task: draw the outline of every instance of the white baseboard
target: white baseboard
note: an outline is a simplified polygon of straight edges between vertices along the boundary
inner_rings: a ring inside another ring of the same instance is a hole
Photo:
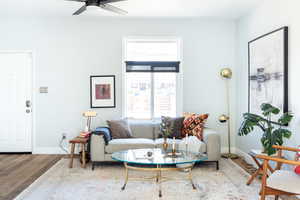
[[[35,154],[68,154],[60,148],[58,147],[37,147],[35,148],[34,149],[32,153]]]

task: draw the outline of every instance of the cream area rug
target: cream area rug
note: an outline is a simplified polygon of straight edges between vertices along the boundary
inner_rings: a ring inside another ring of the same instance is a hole
[[[89,166],[85,169],[80,168],[79,162],[74,162],[74,168],[70,169],[68,167],[69,159],[62,159],[19,195],[15,200],[159,200],[183,200],[181,199],[193,200],[259,200],[259,193],[260,184],[256,179],[250,186],[246,186],[246,181],[250,176],[230,160],[221,160],[220,165],[220,170],[216,171],[214,165],[202,164],[196,166],[193,170],[193,179],[197,189],[193,190],[189,180],[174,180],[162,183],[162,197],[158,198],[158,187],[154,181],[129,181],[125,190],[123,192],[121,188],[124,182],[124,169],[122,165],[104,165],[96,167],[93,172]],[[164,176],[180,178],[185,178],[188,174],[184,172],[172,171],[167,172],[162,172]],[[138,177],[153,176],[152,172],[130,171],[128,177]]]

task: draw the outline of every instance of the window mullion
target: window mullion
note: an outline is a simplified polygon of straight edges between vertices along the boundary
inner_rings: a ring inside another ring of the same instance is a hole
[[[154,97],[155,99],[154,95],[155,91],[154,90],[154,73],[151,73],[151,106],[150,104],[151,108],[151,118],[153,121],[154,117]]]

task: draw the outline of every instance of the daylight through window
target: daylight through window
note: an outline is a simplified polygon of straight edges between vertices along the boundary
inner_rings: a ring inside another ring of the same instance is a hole
[[[163,63],[162,67],[150,65],[148,66],[133,66],[137,69],[160,69],[156,71],[166,71],[164,72],[154,72],[139,70],[125,73],[125,116],[129,118],[142,119],[150,119],[159,118],[162,116],[176,116],[176,92],[177,74],[171,70],[174,64],[178,64],[179,58],[179,40],[127,40],[125,47],[125,61],[144,61],[142,63],[147,62],[157,64]],[[171,67],[167,67],[171,64]],[[140,62],[133,62],[138,63]]]

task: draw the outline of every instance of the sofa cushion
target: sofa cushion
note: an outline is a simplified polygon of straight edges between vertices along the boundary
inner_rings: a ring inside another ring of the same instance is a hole
[[[128,120],[109,120],[107,122],[111,131],[111,134],[113,139],[124,138],[132,138],[132,135],[131,130],[127,121]]]
[[[204,125],[208,117],[208,114],[196,115],[198,114],[193,114],[191,115],[187,115],[184,120],[183,123],[182,137],[185,137],[187,133],[187,135],[191,135],[195,136],[200,140],[202,141],[203,139],[203,133]]]
[[[175,137],[176,139],[180,139],[182,138],[182,134],[183,122],[185,118],[183,117],[172,118],[170,117],[162,116],[161,119],[161,127],[162,131],[166,131],[168,128],[171,129],[171,134],[166,137],[171,138]],[[160,137],[163,137],[163,135],[161,132]]]
[[[192,137],[189,137],[189,143],[191,146],[192,144],[194,148],[191,147],[189,148],[190,150],[195,152],[206,153],[206,144],[203,142],[197,139],[197,141],[192,142]],[[176,149],[185,150],[185,144],[184,139],[175,139],[175,147]],[[158,148],[163,148],[164,139],[162,138],[160,138],[155,140],[155,147]],[[167,142],[169,145],[168,144],[168,149],[171,149],[172,147],[173,139],[171,139],[167,138]],[[199,151],[196,151],[195,148],[196,148],[199,147]],[[197,144],[197,145],[195,144],[196,142]]]
[[[156,139],[160,137],[159,136],[161,133],[160,127],[160,123],[156,123],[155,125],[154,123],[154,138],[152,139]]]
[[[105,152],[110,154],[115,152],[120,151],[131,149],[151,148],[153,148],[155,147],[154,141],[150,139],[140,138],[129,138],[127,139],[114,139],[110,141],[109,141],[108,145],[105,146]]]
[[[300,176],[291,171],[283,170],[276,170],[267,180],[267,186],[272,188],[275,189],[291,193],[300,194],[300,186],[299,188],[300,182]]]
[[[197,153],[195,152],[206,153],[207,151],[206,146],[207,146],[204,142],[199,140],[196,136],[191,136],[187,138],[183,138],[181,143],[179,145],[179,149],[184,150],[186,149],[186,141],[187,139],[188,146],[188,150]]]
[[[135,138],[141,138],[154,139],[154,134],[155,124],[153,122],[149,121],[135,121],[131,120],[130,122],[129,120],[129,125],[132,132],[132,136]]]

